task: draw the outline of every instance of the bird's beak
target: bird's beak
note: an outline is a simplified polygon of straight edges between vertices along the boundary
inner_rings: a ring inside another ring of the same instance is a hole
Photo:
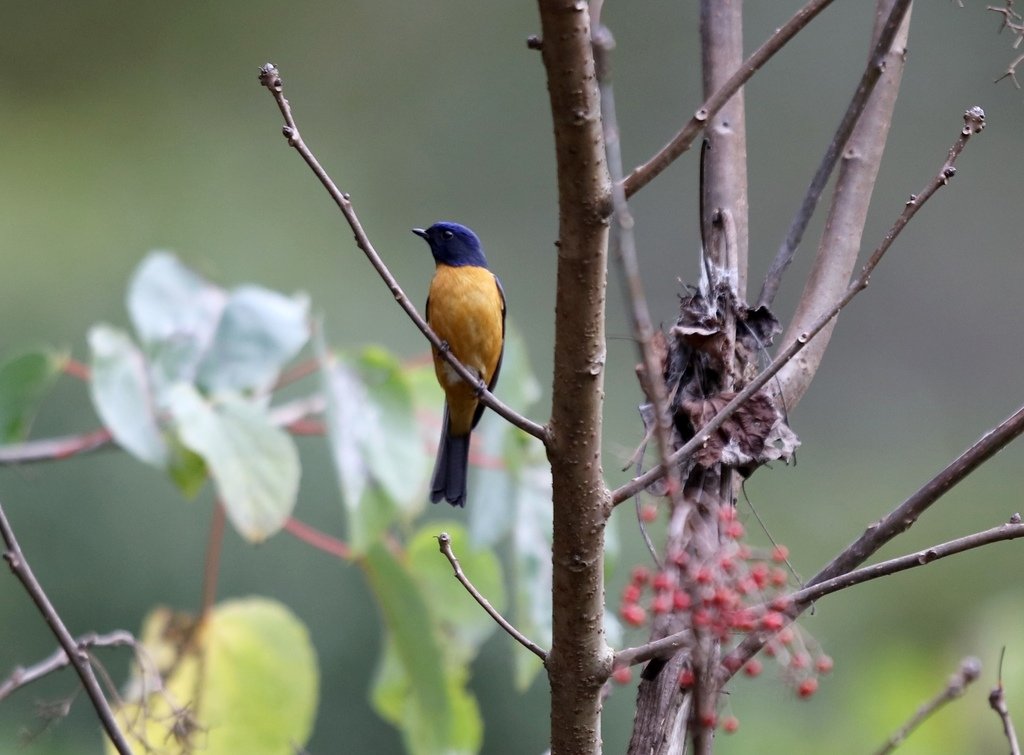
[[[419,228],[411,229],[414,234],[426,240],[428,239],[428,235],[425,229]]]

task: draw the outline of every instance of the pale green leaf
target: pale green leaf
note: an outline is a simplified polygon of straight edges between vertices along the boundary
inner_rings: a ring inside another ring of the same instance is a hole
[[[200,361],[210,347],[227,300],[227,293],[187,267],[170,252],[157,251],[149,254],[137,267],[130,282],[127,297],[127,307],[136,332],[146,352],[157,397],[162,397],[164,389],[179,381],[194,382]]]
[[[283,366],[297,354],[309,338],[309,298],[303,293],[291,297],[257,286],[241,286],[231,292],[218,324],[212,343],[199,366],[197,383],[210,392],[230,391],[239,392],[268,390],[277,378]]]
[[[0,367],[0,443],[12,443],[21,441],[27,438],[39,403],[52,387],[67,361],[67,355],[50,349],[39,349],[22,353],[5,361]]]
[[[91,370],[90,393],[95,408],[104,424],[121,446],[141,460],[162,468],[167,462],[167,445],[163,437],[155,410],[145,361],[142,354],[128,335],[122,331],[106,324],[97,324],[90,329],[88,337],[91,353]]]
[[[219,497],[233,526],[248,540],[258,542],[277,532],[293,510],[298,490],[300,467],[296,446],[288,434],[271,424],[265,411],[235,395],[225,394],[213,403],[208,402],[189,384],[179,384],[168,393],[168,401],[178,434],[183,445],[203,458],[216,485]]]
[[[399,361],[380,348],[367,348],[358,361],[358,367],[367,391],[369,401],[364,421],[363,449],[374,480],[382,485],[392,499],[408,512],[418,512],[422,506],[420,494],[424,489],[429,463],[415,418],[411,391]]]

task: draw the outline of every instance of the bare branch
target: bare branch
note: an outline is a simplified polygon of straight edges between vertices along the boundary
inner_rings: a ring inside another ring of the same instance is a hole
[[[999,716],[1010,747],[1010,755],[1021,755],[1021,750],[1012,720],[1005,701],[1004,690],[1002,679],[1002,665],[1005,653],[1005,646],[1000,653],[998,685],[990,692],[989,701],[990,706]]]
[[[620,263],[632,320],[633,330],[643,367],[644,387],[654,408],[653,432],[661,464],[668,469],[668,494],[674,506],[681,502],[682,484],[678,467],[667,463],[672,451],[672,420],[662,360],[654,348],[654,330],[646,298],[638,260],[633,230],[634,224],[622,183],[622,168],[621,147],[611,74],[611,52],[615,45],[611,31],[599,22],[599,2],[594,4],[592,39],[597,76],[601,92],[601,111],[606,153],[612,186],[613,218],[613,231],[610,235],[609,255]]]
[[[969,685],[977,679],[981,671],[981,663],[976,657],[967,657],[962,660],[958,669],[949,679],[943,689],[931,699],[925,702],[901,728],[891,735],[885,745],[876,751],[876,755],[887,755],[895,750],[907,737],[917,727],[946,704],[962,696]]]
[[[48,657],[28,667],[16,667],[5,680],[0,681],[0,702],[19,689],[63,668],[71,663],[65,650],[61,647]],[[92,648],[107,647],[137,646],[137,641],[132,634],[124,630],[116,630],[102,635],[94,633],[83,635],[75,640],[75,647],[82,652]]]
[[[984,129],[984,111],[975,106],[964,113],[964,126],[950,150],[945,162],[933,179],[917,194],[911,196],[901,213],[867,261],[858,276],[850,283],[845,292],[835,303],[779,353],[767,367],[670,457],[671,464],[679,464],[700,448],[713,432],[719,429],[730,416],[763,387],[802,349],[835,318],[842,309],[861,291],[867,287],[872,273],[895,240],[914,216],[939,188],[948,184],[956,172],[955,163],[971,137]],[[635,478],[612,492],[611,503],[617,505],[665,475],[665,465],[658,465],[642,475]]]
[[[843,148],[864,111],[870,97],[885,68],[884,62],[912,0],[898,0],[893,5],[872,52],[857,88],[810,184],[800,207],[793,219],[787,233],[767,273],[756,306],[770,307],[781,283],[782,277],[792,260]]]
[[[357,246],[363,252],[406,314],[463,380],[477,388],[481,402],[514,425],[543,442],[547,441],[547,432],[544,427],[517,413],[494,396],[476,374],[460,363],[432,330],[404,292],[373,246],[361,224],[348,194],[340,190],[302,139],[288,101],[283,94],[283,82],[277,68],[268,62],[260,70],[259,81],[273,96],[285,120],[285,125],[282,130],[287,141],[300,155],[327,191],[345,218],[354,234]]]
[[[800,31],[808,25],[819,13],[830,5],[833,0],[810,0],[753,53],[744,62],[732,77],[707,99],[670,142],[644,164],[634,169],[624,180],[625,195],[630,197],[645,186],[691,147],[693,142],[710,120],[758,70]]]
[[[121,755],[131,755],[131,750],[114,717],[84,650],[79,648],[37,580],[19,545],[9,522],[0,504],[0,534],[6,546],[3,556],[12,571],[25,588],[66,654],[69,661],[77,673],[110,740]]]
[[[502,616],[476,588],[465,574],[452,548],[451,538],[447,532],[442,532],[437,538],[441,553],[447,558],[453,569],[456,578],[473,598],[504,631],[528,650],[536,655],[542,662],[546,661],[547,653],[538,645],[524,635]]]
[[[778,342],[778,349],[785,348],[838,299],[846,289],[856,269],[873,192],[880,168],[905,66],[911,12],[907,10],[891,46],[883,58],[884,70],[843,150],[841,163],[814,261],[788,328]],[[831,321],[811,348],[781,371],[771,390],[780,395],[785,406],[791,411],[809,388],[827,350],[835,324]],[[897,0],[876,0],[874,40],[878,37]]]

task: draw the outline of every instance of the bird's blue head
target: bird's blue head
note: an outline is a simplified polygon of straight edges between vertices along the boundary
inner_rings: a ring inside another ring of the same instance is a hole
[[[437,263],[452,266],[470,266],[487,267],[487,262],[479,240],[475,233],[467,227],[454,222],[440,221],[426,229],[416,228],[412,232],[426,240]]]

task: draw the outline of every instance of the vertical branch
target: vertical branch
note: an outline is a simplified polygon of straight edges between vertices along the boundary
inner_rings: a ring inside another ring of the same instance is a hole
[[[735,268],[729,269],[727,259],[710,259],[712,264],[735,275],[735,291],[744,298],[749,245],[747,179],[747,156],[743,91],[741,87],[710,120],[705,130],[709,146],[704,164],[705,206],[712,215],[724,209],[731,214],[735,225]],[[742,0],[702,0],[700,22],[704,97],[709,97],[726,83],[743,62]],[[711,219],[704,217],[700,221],[706,228]]]
[[[612,654],[603,634],[604,601],[603,558],[606,517],[611,498],[603,478],[601,446],[604,371],[606,356],[605,331],[606,277],[610,183],[606,165],[588,7],[582,0],[538,0],[542,32],[541,50],[546,73],[554,131],[559,203],[559,223],[552,410],[547,446],[553,479],[553,640],[546,664],[551,692],[551,751],[553,755],[600,752],[601,687],[610,675]]]
[[[869,205],[882,157],[903,72],[911,9],[908,8],[892,45],[881,61],[883,72],[848,142],[844,152],[824,232],[820,240],[816,259],[790,325],[779,344],[780,352],[791,344],[844,294],[856,264]],[[804,349],[800,358],[792,361],[780,370],[777,382],[786,406],[793,408],[809,386],[827,349],[835,320]],[[877,0],[876,21],[872,44],[873,49],[895,0]]]

